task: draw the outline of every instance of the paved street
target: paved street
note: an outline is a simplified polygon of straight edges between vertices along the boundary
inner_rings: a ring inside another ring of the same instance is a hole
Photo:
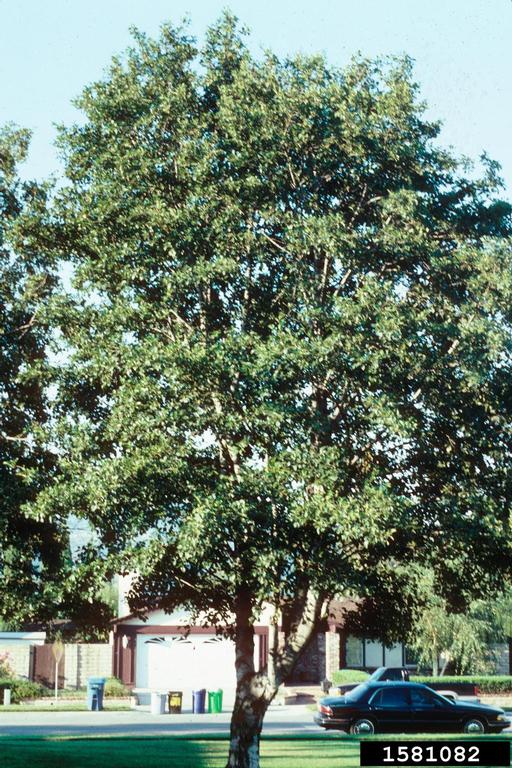
[[[230,711],[219,714],[194,715],[188,711],[180,715],[153,715],[146,709],[117,712],[63,712],[58,710],[51,712],[0,713],[0,736],[99,736],[103,735],[116,736],[139,736],[220,734],[226,736],[229,732]],[[304,705],[289,705],[287,706],[272,706],[266,716],[263,730],[263,734],[286,735],[290,734],[299,735],[320,735],[325,733],[313,723],[313,712]],[[340,734],[335,731],[327,733],[335,738]],[[512,733],[512,728],[507,728],[503,733]]]
[[[0,713],[0,735],[32,736],[37,735],[49,736],[110,735],[183,735],[206,734],[229,734],[230,711],[214,715],[193,715],[189,713],[155,716],[141,709],[134,711],[112,712],[32,712],[20,713],[12,712]],[[323,732],[313,723],[313,712],[302,705],[272,706],[266,716],[263,732],[267,734],[318,734]]]

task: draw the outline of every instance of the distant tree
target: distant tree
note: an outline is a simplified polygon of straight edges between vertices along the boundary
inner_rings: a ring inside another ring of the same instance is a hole
[[[493,625],[496,629],[497,641],[504,641],[512,638],[512,590],[509,586],[496,600],[486,603],[487,610]]]
[[[86,595],[114,569],[139,572],[130,597],[132,610],[186,606],[205,623],[235,639],[236,685],[228,766],[258,766],[259,736],[267,707],[318,629],[330,598],[337,594],[384,595],[398,620],[381,631],[401,633],[413,609],[400,615],[400,596],[405,593],[413,606],[417,564],[434,569],[436,590],[453,606],[463,606],[469,596],[494,589],[510,571],[511,424],[512,392],[510,207],[499,200],[498,166],[484,159],[484,178],[477,180],[435,142],[440,126],[426,121],[408,61],[375,62],[359,59],[340,72],[319,56],[280,60],[270,52],[257,61],[251,55],[229,14],[211,29],[200,52],[185,30],[166,25],[156,41],[135,32],[135,45],[77,100],[84,121],[59,133],[66,178],[40,222],[18,227],[20,241],[73,265],[73,288],[51,302],[65,352],[56,383],[53,439],[60,451],[58,476],[33,508],[44,519],[64,519],[70,509],[89,521],[98,538],[82,550],[74,580],[84,580]],[[264,606],[272,608],[269,669],[260,672],[254,666],[254,626]]]
[[[416,583],[416,603],[413,607],[407,639],[408,646],[415,650],[419,665],[431,667],[433,675],[443,675],[448,667],[457,674],[476,673],[488,673],[495,670],[498,658],[494,646],[506,642],[510,636],[511,589],[502,584],[501,589],[483,599],[470,600],[464,610],[454,611],[447,601],[436,591],[434,574],[427,569],[420,569]],[[364,627],[356,624],[356,628],[368,634],[375,634],[375,615],[367,609],[362,614],[369,613],[372,623]]]
[[[465,613],[451,613],[442,599],[433,599],[431,605],[422,610],[410,634],[409,644],[417,653],[418,662],[422,666],[431,667],[433,676],[443,675],[449,664],[455,674],[482,673],[491,673],[495,666],[495,656],[491,646],[498,638],[499,632],[493,624],[488,613],[479,601],[473,602]]]

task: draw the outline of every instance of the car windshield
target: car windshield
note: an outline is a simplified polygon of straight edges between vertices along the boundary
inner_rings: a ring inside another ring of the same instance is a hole
[[[345,699],[349,701],[353,701],[358,700],[361,696],[367,689],[366,683],[361,683],[351,690],[345,694]]]

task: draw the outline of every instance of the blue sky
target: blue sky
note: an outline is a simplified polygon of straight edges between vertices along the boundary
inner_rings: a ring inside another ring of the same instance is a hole
[[[88,0],[0,0],[0,122],[13,121],[34,131],[31,156],[22,173],[39,178],[59,169],[52,143],[55,133],[52,122],[72,122],[77,116],[70,102],[83,86],[100,76],[113,54],[121,52],[130,42],[128,27],[133,24],[155,35],[161,22],[190,16],[192,32],[201,39],[206,27],[228,6],[252,29],[252,47],[256,53],[267,46],[279,53],[323,51],[333,64],[342,65],[358,50],[366,55],[409,53],[416,61],[416,75],[429,106],[429,116],[443,119],[443,144],[453,146],[458,153],[477,158],[484,149],[501,163],[510,198],[512,187],[512,110],[511,87],[512,59],[512,0],[312,0],[230,0]]]

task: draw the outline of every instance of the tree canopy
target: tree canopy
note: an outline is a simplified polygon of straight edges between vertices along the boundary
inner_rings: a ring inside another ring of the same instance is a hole
[[[132,609],[189,607],[199,619],[235,639],[237,688],[229,766],[258,765],[258,737],[266,707],[319,625],[329,599],[337,594],[380,595],[388,607],[405,597],[412,607],[419,565],[433,567],[436,588],[453,606],[499,585],[510,569],[511,261],[511,208],[500,200],[498,166],[484,157],[482,179],[438,144],[439,125],[426,119],[409,60],[355,60],[343,70],[330,66],[321,56],[278,59],[272,52],[254,59],[234,19],[227,15],[211,28],[201,49],[184,28],[165,25],[156,40],[135,31],[133,47],[77,99],[83,122],[59,131],[66,176],[45,212],[19,218],[17,240],[73,267],[72,288],[51,298],[50,311],[66,354],[56,372],[51,439],[59,447],[58,474],[38,498],[33,514],[64,522],[70,510],[89,521],[97,537],[82,551],[77,573],[94,590],[94,574],[136,570]],[[268,675],[253,668],[253,626],[265,604],[274,607],[276,633],[272,634]],[[389,635],[404,628],[388,622]]]
[[[25,512],[27,505],[34,500],[51,477],[55,464],[55,457],[44,443],[43,432],[48,420],[45,389],[48,382],[47,349],[49,329],[38,312],[56,280],[44,255],[27,247],[15,255],[9,244],[9,233],[13,224],[27,205],[36,212],[44,197],[44,189],[28,182],[22,184],[17,175],[17,166],[25,157],[29,140],[28,132],[9,125],[0,130],[0,541],[0,616],[6,620],[7,626],[21,616],[26,620],[52,616],[55,610],[56,581],[66,550],[67,532],[49,518],[35,519]],[[27,212],[26,225],[31,218]]]
[[[15,629],[32,622],[44,625],[51,631],[55,620],[67,618],[82,637],[97,637],[114,613],[98,591],[98,573],[94,579],[94,590],[84,594],[83,581],[73,565],[70,544],[69,509],[65,515],[40,514],[34,506],[42,490],[49,487],[59,473],[59,446],[50,439],[56,354],[59,349],[58,331],[47,311],[52,294],[59,283],[57,263],[44,248],[32,247],[29,242],[34,224],[39,229],[51,185],[20,180],[17,172],[27,153],[30,136],[28,131],[8,125],[0,129],[0,542],[0,615],[4,629]],[[24,234],[16,238],[15,229],[22,218]]]

